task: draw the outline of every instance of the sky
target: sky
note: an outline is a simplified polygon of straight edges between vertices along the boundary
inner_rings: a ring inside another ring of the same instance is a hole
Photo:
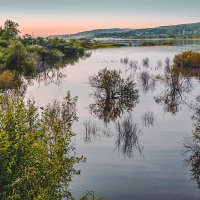
[[[4,24],[5,20],[9,19],[16,22],[20,25],[20,30],[22,34],[28,33],[28,34],[44,36],[60,34],[66,34],[75,33],[88,30],[106,28],[139,28],[156,27],[162,25],[169,25],[187,23],[200,22],[200,14],[199,10],[200,6],[200,0],[0,0],[0,27]]]

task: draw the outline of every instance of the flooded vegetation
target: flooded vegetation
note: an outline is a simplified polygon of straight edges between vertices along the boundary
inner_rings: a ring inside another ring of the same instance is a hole
[[[199,1],[195,0],[186,1],[180,0],[171,1],[127,0],[123,1],[109,0],[98,1],[90,0],[77,0],[73,1],[65,0],[31,1],[2,0],[0,6],[0,194],[0,200],[200,200],[200,22]],[[183,24],[176,24],[179,20]]]
[[[180,107],[181,104],[185,104],[187,102],[185,102],[188,97],[187,97],[191,92],[193,88],[193,86],[190,78],[185,77],[181,76],[180,71],[176,68],[172,68],[170,69],[164,73],[164,76],[158,77],[160,84],[162,84],[165,86],[165,90],[159,95],[155,97],[155,101],[158,103],[159,103],[163,104],[165,112],[172,112],[170,113],[175,114],[179,111]]]
[[[95,191],[109,199],[115,199],[116,195],[122,195],[129,199],[141,190],[137,187],[145,188],[153,193],[149,197],[148,192],[142,191],[137,197],[154,199],[159,189],[163,195],[166,191],[169,193],[161,199],[176,199],[177,195],[181,197],[199,199],[199,192],[197,187],[199,174],[198,151],[198,141],[194,137],[193,115],[198,116],[195,111],[197,108],[200,89],[198,76],[194,76],[190,73],[183,73],[174,63],[174,58],[181,50],[176,47],[170,47],[169,50],[164,47],[156,47],[156,49],[142,49],[133,47],[114,50],[103,50],[93,53],[86,64],[88,70],[94,69],[95,73],[92,75],[85,75],[82,79],[88,92],[87,98],[89,102],[80,107],[81,111],[89,114],[84,115],[83,119],[92,120],[84,122],[84,129],[77,129],[81,132],[84,131],[85,137],[77,137],[79,149],[85,151],[88,158],[86,163],[83,167],[82,175],[88,182],[86,187],[96,188]],[[120,92],[120,82],[127,83],[132,80],[131,86],[135,86],[129,88],[131,92],[127,92],[125,96]],[[84,185],[80,178],[76,178],[72,185],[72,190],[77,194],[81,194],[80,190],[76,189],[77,185]],[[105,181],[102,180],[96,187],[94,185],[99,177],[99,172],[103,176],[110,178]],[[181,195],[176,193],[176,189],[172,188],[178,188],[182,191]],[[126,185],[127,176],[132,185]],[[190,143],[184,143],[186,138],[189,138]],[[124,189],[118,190],[119,184]],[[105,130],[109,130],[109,134],[105,134]],[[136,186],[138,190],[131,190]],[[120,52],[121,58],[117,56]],[[97,67],[93,68],[95,62]],[[120,183],[125,184],[124,188]],[[78,67],[74,72],[78,72]],[[112,62],[118,59],[118,62]],[[126,194],[123,192],[129,190]],[[100,61],[103,57],[104,61]],[[123,177],[119,175],[123,173]],[[168,191],[170,187],[171,192]]]
[[[138,100],[138,91],[135,87],[135,83],[134,82],[130,77],[126,78],[127,79],[122,78],[121,71],[113,70],[108,70],[107,68],[103,68],[105,69],[99,71],[97,75],[94,75],[89,78],[89,83],[92,88],[94,88],[94,92],[90,95],[95,99],[95,103],[89,105],[90,109],[91,113],[92,113],[100,119],[103,119],[105,123],[112,121],[114,121],[119,117],[126,111],[131,111],[134,107],[136,104]]]
[[[148,46],[146,47],[151,46],[173,46],[174,45],[173,41],[168,41],[160,42],[148,41],[144,41],[146,42],[142,42],[139,46],[145,46],[143,47]]]
[[[197,97],[198,104],[196,105],[195,112],[193,118],[193,119],[195,122],[195,127],[194,127],[192,136],[186,139],[186,141],[184,144],[184,151],[183,151],[186,158],[185,161],[186,165],[190,167],[191,169],[191,179],[197,182],[198,187],[200,188],[200,99]]]
[[[139,142],[139,138],[142,134],[142,131],[138,126],[133,120],[133,118],[130,114],[128,117],[124,117],[120,123],[119,120],[116,124],[117,137],[116,146],[117,150],[122,152],[122,154],[126,157],[131,158],[136,150],[138,150],[141,155],[142,153],[142,149],[143,149]]]
[[[96,195],[105,197],[105,199],[131,199],[135,197],[139,199],[154,199],[158,195],[164,199],[170,199],[174,200],[178,197],[188,199],[199,199],[200,172],[199,129],[199,99],[200,89],[198,61],[199,47],[126,47],[107,49],[100,49],[93,51],[84,49],[84,55],[68,57],[63,61],[65,55],[48,47],[61,42],[52,40],[43,41],[39,44],[34,44],[27,50],[23,44],[33,42],[27,35],[21,42],[16,44],[22,52],[30,52],[37,64],[33,67],[35,73],[27,75],[26,71],[20,70],[24,63],[18,63],[19,70],[1,68],[0,81],[1,90],[0,101],[1,117],[0,136],[1,140],[0,153],[0,199],[59,199],[75,197],[77,199],[96,199]],[[73,46],[82,45],[85,49],[88,44],[87,40],[72,40],[67,43]],[[71,51],[71,49],[58,45],[59,51]],[[193,57],[185,65],[185,58],[189,55]],[[194,53],[185,53],[192,48]],[[11,54],[8,62],[13,62]],[[48,44],[47,47],[40,44]]]

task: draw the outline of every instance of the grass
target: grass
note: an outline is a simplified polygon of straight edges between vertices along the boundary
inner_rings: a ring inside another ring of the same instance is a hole
[[[124,46],[127,46],[122,44],[107,43],[91,43],[86,47],[90,49],[106,48],[116,48]]]
[[[174,46],[174,43],[172,41],[158,42],[154,42],[150,41],[150,42],[147,41],[142,43],[138,46]]]

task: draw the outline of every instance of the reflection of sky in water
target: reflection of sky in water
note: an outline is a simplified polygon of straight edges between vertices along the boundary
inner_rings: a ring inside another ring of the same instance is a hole
[[[137,60],[140,66],[140,72],[143,70],[142,65],[142,60],[147,56],[150,60],[150,66],[146,69],[151,74],[163,74],[164,62],[167,56],[172,60],[175,54],[179,53],[192,47],[144,47],[146,48],[133,47],[129,48],[105,49],[94,50],[90,58],[85,60],[81,60],[76,64],[68,67],[62,70],[67,76],[61,83],[59,87],[53,84],[46,86],[42,83],[39,88],[37,83],[28,88],[28,96],[34,97],[41,105],[47,103],[53,99],[62,99],[69,89],[73,96],[78,96],[79,98],[77,106],[79,122],[74,125],[74,129],[77,134],[75,141],[78,156],[83,154],[87,159],[86,164],[80,164],[79,167],[82,171],[82,175],[74,178],[74,182],[71,185],[73,192],[78,196],[88,190],[92,190],[109,199],[199,199],[200,194],[194,182],[191,182],[189,168],[185,167],[183,162],[184,158],[181,153],[184,138],[191,134],[192,130],[192,123],[191,118],[193,111],[185,105],[181,105],[179,111],[174,116],[170,113],[165,113],[162,104],[156,104],[153,98],[165,90],[161,83],[156,85],[156,90],[143,93],[139,84],[139,74],[137,70],[135,80],[140,91],[139,102],[133,110],[133,121],[143,130],[143,134],[138,138],[138,142],[143,146],[143,156],[136,150],[134,153],[134,157],[130,159],[123,156],[115,147],[117,137],[114,122],[108,125],[111,131],[111,137],[102,136],[100,132],[95,138],[91,138],[91,143],[84,143],[84,128],[83,124],[86,120],[90,120],[95,123],[98,128],[104,129],[102,122],[94,118],[89,112],[89,104],[93,102],[93,98],[89,97],[90,89],[88,82],[89,76],[96,74],[101,69],[105,67],[109,69],[120,69],[125,72],[125,69],[119,60],[126,57],[130,60]],[[142,117],[146,112],[151,112],[155,115],[156,121],[154,125],[145,127],[142,121]],[[192,93],[187,100],[189,104],[200,92],[199,81],[193,81],[196,88]],[[157,69],[158,61],[162,61],[162,67]],[[193,47],[194,49],[199,47]]]

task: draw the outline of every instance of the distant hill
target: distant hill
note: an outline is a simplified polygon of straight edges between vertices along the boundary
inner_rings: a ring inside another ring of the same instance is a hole
[[[51,36],[49,37],[57,37],[65,39],[80,38],[84,37],[92,39],[95,38],[114,38],[135,39],[156,38],[169,38],[184,37],[188,38],[189,37],[200,37],[200,23],[192,23],[188,24],[184,24],[167,26],[162,26],[154,28],[134,29],[121,29],[117,28],[109,29],[101,29],[89,31],[81,32],[76,34]]]
[[[97,35],[102,34],[109,34],[120,33],[124,33],[129,31],[132,29],[123,29],[117,28],[114,28],[110,29],[99,29],[87,31],[82,32],[74,34],[59,35],[55,35],[49,36],[50,38],[55,37],[67,39],[76,39],[85,37],[89,38],[93,38]]]

